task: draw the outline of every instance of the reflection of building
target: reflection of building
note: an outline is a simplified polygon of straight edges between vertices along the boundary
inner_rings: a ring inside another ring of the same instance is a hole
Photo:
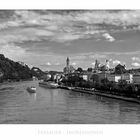
[[[76,70],[74,68],[71,64],[70,66],[70,61],[68,57],[67,56],[66,63],[66,67],[64,67],[64,70],[63,70],[65,74],[72,73]]]

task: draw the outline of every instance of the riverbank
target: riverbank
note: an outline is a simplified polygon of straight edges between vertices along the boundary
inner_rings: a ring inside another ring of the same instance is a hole
[[[59,85],[58,88],[69,90],[71,90],[73,87],[66,86],[62,85]]]
[[[4,84],[13,83],[20,82],[33,81],[33,79],[31,77],[30,79],[26,79],[14,80],[5,80],[2,82],[0,84]]]
[[[137,97],[137,98],[122,96],[123,95],[119,95],[119,93],[115,93],[115,94],[112,92],[106,91],[98,90],[94,88],[91,89],[87,88],[73,87],[69,87],[65,86],[61,88],[63,89],[71,90],[75,92],[79,92],[87,94],[97,95],[98,96],[102,96],[115,99],[122,100],[130,102],[139,103],[140,105],[140,98]],[[58,87],[60,88],[62,87]]]

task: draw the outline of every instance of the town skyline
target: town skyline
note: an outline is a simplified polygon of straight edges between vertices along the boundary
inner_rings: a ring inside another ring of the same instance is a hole
[[[20,61],[25,63],[30,66],[36,66],[44,70],[56,70],[62,71],[65,66],[65,61],[68,56],[70,58],[70,62],[75,68],[82,67],[84,70],[90,67],[94,67],[94,63],[96,59],[100,61],[101,65],[105,63],[106,59],[110,61],[110,67],[114,67],[119,63],[123,65],[125,64],[127,69],[136,68],[140,68],[140,53],[139,48],[140,44],[139,40],[140,34],[140,10],[73,10],[18,10],[2,11],[1,9],[0,14],[1,19],[0,22],[0,53],[4,54],[7,57],[15,61]]]

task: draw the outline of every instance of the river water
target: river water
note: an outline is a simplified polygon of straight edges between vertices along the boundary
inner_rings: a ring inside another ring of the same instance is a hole
[[[38,81],[27,81],[23,82],[7,83],[0,85],[0,123],[3,124],[135,124],[140,123],[140,104],[133,103],[124,101],[91,95],[79,93],[61,89],[49,89],[38,86]],[[26,91],[27,86],[37,86],[37,92],[31,94]]]

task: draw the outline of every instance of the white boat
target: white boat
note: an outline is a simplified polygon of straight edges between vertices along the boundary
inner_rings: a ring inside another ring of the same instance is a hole
[[[41,86],[49,88],[58,88],[59,85],[57,85],[59,84],[52,81],[46,81],[48,82],[44,81],[41,81],[43,82],[39,82],[39,86]]]
[[[36,91],[36,87],[27,87],[27,91],[31,93],[35,93]]]

